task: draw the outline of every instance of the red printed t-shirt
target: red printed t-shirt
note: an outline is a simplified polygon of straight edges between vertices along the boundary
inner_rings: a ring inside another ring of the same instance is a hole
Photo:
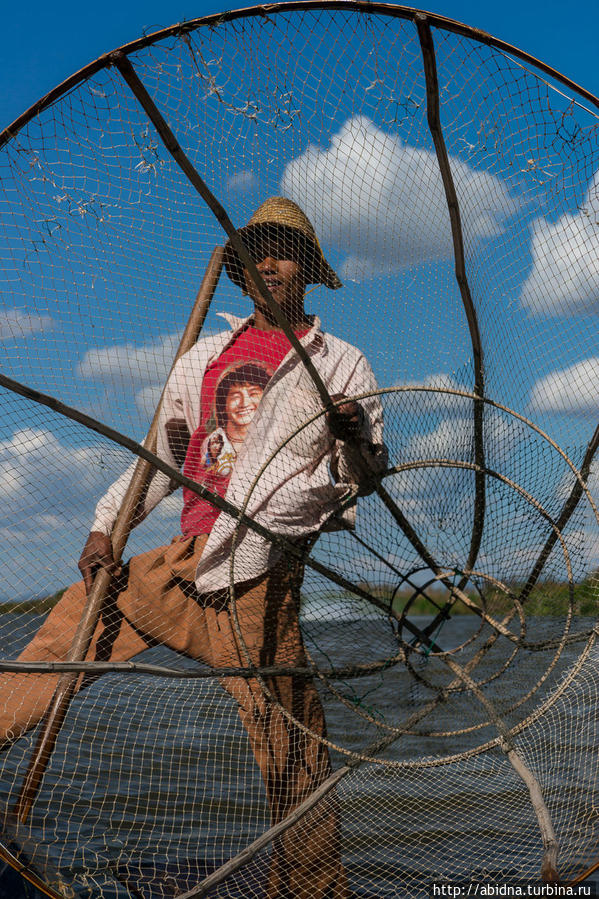
[[[205,371],[201,392],[199,426],[191,437],[184,465],[184,474],[224,498],[238,453],[267,383],[292,346],[284,333],[278,330],[264,331],[248,325],[234,341]],[[182,535],[189,536],[209,533],[221,511],[188,489],[183,487],[184,506],[181,521]],[[299,338],[308,332],[307,328],[295,333]]]

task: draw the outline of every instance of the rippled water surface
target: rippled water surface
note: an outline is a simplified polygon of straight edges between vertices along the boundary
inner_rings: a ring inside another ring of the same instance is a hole
[[[18,831],[19,842],[41,870],[75,871],[78,896],[123,897],[136,894],[146,897],[175,895],[191,887],[269,827],[269,816],[261,781],[233,700],[212,680],[178,680],[137,675],[104,675],[75,698],[28,825]],[[526,790],[498,747],[457,762],[439,762],[475,749],[497,735],[471,694],[463,690],[416,725],[417,732],[396,738],[382,754],[383,764],[367,761],[338,785],[343,830],[343,857],[357,896],[424,896],[432,879],[463,879],[466,874],[499,877],[538,873],[542,852],[539,832]],[[522,736],[522,750],[538,774],[552,816],[567,836],[565,851],[573,858],[577,841],[587,849],[593,834],[595,771],[586,761],[597,756],[595,729],[580,726],[589,716],[593,696],[579,692],[576,702],[559,702],[560,731],[536,725]],[[345,763],[344,749],[366,754],[373,740],[389,734],[435,695],[430,686],[449,679],[437,661],[420,656],[414,660],[412,674],[399,665],[365,678],[333,682],[339,697],[322,687],[334,768]],[[387,622],[337,622],[325,625],[309,619],[304,626],[310,654],[323,668],[392,657],[398,645]],[[541,690],[522,702],[530,687],[550,666],[553,655],[541,652],[491,680],[484,690],[511,725],[546,699],[577,658],[581,645],[567,647]],[[27,762],[29,735],[4,754],[1,786],[4,808],[12,806]],[[259,855],[220,895],[260,897],[268,859]],[[10,616],[10,636],[1,634],[3,656],[13,656],[40,624],[37,616]],[[443,631],[444,649],[463,644],[478,625],[472,616],[458,616]],[[143,660],[162,664],[195,665],[158,648],[145,652]],[[491,673],[501,672],[511,649],[499,648],[489,665]],[[432,761],[428,767],[408,767],[424,755]]]

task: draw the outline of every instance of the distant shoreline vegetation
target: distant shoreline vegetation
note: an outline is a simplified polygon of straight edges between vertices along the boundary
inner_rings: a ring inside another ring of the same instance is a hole
[[[599,574],[595,573],[580,583],[573,585],[571,598],[569,584],[550,580],[539,582],[532,590],[523,604],[523,611],[528,616],[565,617],[572,601],[574,614],[581,617],[599,618]],[[435,616],[445,605],[449,596],[448,591],[437,588],[427,590],[425,596],[419,595],[410,601],[414,594],[413,590],[399,590],[393,601],[393,610],[396,615],[407,609],[408,616]],[[502,591],[492,588],[483,591],[486,608],[493,617],[506,614],[514,609],[515,605],[512,599]],[[367,608],[368,602],[350,594],[341,591],[323,593],[320,597],[305,595],[305,602],[310,605],[317,601],[321,607],[328,602],[338,604],[346,600],[349,612],[358,602],[360,607]],[[390,602],[393,592],[392,588],[378,586],[374,587],[362,582],[359,586],[384,602]],[[451,606],[450,616],[475,614],[469,607],[457,599]],[[478,592],[466,587],[465,594],[480,608],[483,600]],[[517,598],[524,587],[524,583],[511,583],[506,586]]]
[[[524,604],[524,610],[527,615],[563,617],[567,612],[570,601],[570,592],[567,582],[543,581],[535,586]],[[409,615],[435,615],[447,602],[448,592],[437,588],[427,590],[426,596],[421,595],[409,602],[413,595],[413,590],[402,590],[397,593],[393,602],[393,609],[396,614],[401,614],[409,603]],[[574,615],[585,617],[599,617],[599,574],[595,572],[592,576],[573,586]],[[64,588],[48,596],[16,601],[5,600],[0,602],[0,614],[45,614],[55,607],[65,592]],[[311,606],[315,602],[321,604],[347,602],[349,612],[357,602],[364,608],[368,607],[368,603],[351,594],[341,591],[337,592],[324,592],[317,597],[311,593],[304,596],[303,602]],[[484,592],[487,609],[494,616],[507,613],[513,608],[513,601],[501,591],[491,589]],[[384,602],[389,602],[393,593],[390,587],[372,586],[362,583],[360,587]],[[475,614],[462,602],[458,600],[451,607],[451,615]],[[466,595],[480,607],[482,598],[478,592],[466,588]],[[517,596],[521,593],[523,584],[508,584],[509,589]],[[376,613],[376,607],[371,606],[372,611]]]
[[[42,614],[48,612],[55,607],[67,588],[63,588],[52,595],[24,600],[11,601],[9,600],[0,601],[0,614],[12,613],[20,614],[31,613]]]

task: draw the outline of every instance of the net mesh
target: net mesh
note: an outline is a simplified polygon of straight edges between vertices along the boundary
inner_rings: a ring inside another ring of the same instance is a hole
[[[216,313],[247,317],[260,290],[222,272],[197,344],[170,380],[161,421],[184,421],[184,472],[236,507],[220,511],[177,477],[177,439],[161,443],[143,518],[127,540],[127,568],[105,603],[86,660],[106,663],[101,671],[85,664],[26,814],[19,802],[49,703],[85,605],[76,565],[90,528],[112,521],[138,452],[103,425],[138,443],[148,430],[211,253],[227,239],[209,203],[203,202],[112,57],[7,134],[0,152],[3,384],[0,440],[3,550],[0,790],[6,843],[26,867],[64,896],[184,896],[323,897],[426,895],[432,881],[537,881],[556,841],[560,878],[577,878],[597,860],[597,574],[596,446],[599,153],[596,108],[572,87],[474,34],[431,20],[432,48],[413,14],[307,4],[185,25],[128,51],[127,58],[189,161],[240,229],[267,197],[287,196],[307,214],[317,237],[282,248],[280,232],[242,237],[256,264],[266,255],[297,257],[313,283],[305,308],[320,317],[323,332],[297,331],[330,397],[358,402],[365,421],[360,439],[334,438],[331,413],[302,357],[269,337],[259,363]],[[211,537],[176,541],[182,512],[193,534],[213,515]],[[163,597],[153,587],[165,564],[178,591]],[[281,274],[260,270],[277,300]],[[264,835],[242,864],[223,866]],[[215,398],[207,425],[205,372]],[[343,290],[318,285],[338,273]],[[465,278],[456,279],[462,243]],[[378,477],[363,483],[378,459]],[[89,416],[75,421],[66,406]]]

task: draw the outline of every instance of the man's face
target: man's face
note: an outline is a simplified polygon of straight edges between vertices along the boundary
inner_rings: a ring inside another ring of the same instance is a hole
[[[302,309],[306,284],[306,280],[299,260],[300,250],[298,243],[294,246],[292,239],[285,239],[285,235],[277,236],[264,234],[254,238],[249,249],[258,270],[277,304],[286,314],[291,315]],[[257,309],[267,310],[266,303],[252,279],[248,271],[244,268],[244,275],[246,288]]]

